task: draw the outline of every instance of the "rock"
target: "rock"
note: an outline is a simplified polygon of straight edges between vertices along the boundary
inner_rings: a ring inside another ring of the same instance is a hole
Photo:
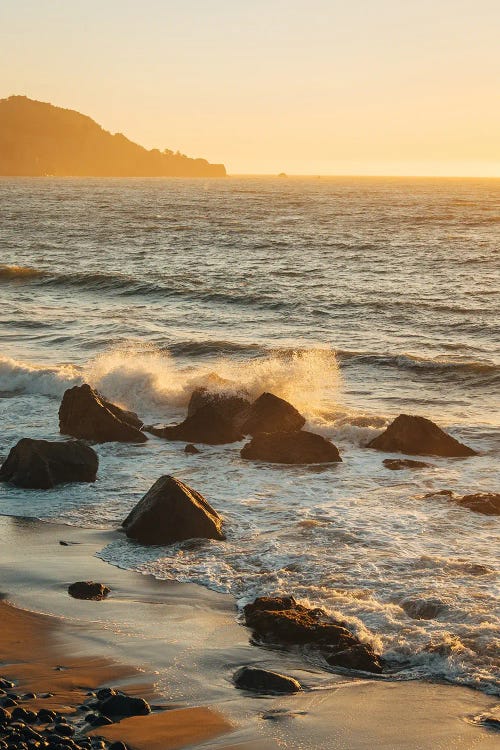
[[[89,581],[80,581],[72,584],[68,587],[68,593],[73,597],[78,599],[100,601],[107,597],[111,590],[110,588],[100,583]]]
[[[383,433],[371,441],[367,447],[388,452],[397,452],[409,455],[431,455],[447,457],[464,457],[477,455],[476,451],[461,443],[446,433],[430,420],[420,416],[400,414],[387,428]]]
[[[38,715],[38,721],[43,724],[48,724],[54,722],[56,716],[55,712],[49,709],[42,708],[38,712],[37,717]]]
[[[152,711],[149,705],[144,699],[132,697],[121,693],[118,693],[107,698],[99,703],[99,709],[105,716],[112,717],[120,716],[121,717],[126,717],[143,715],[147,715]]]
[[[184,452],[187,454],[193,454],[191,455],[199,454],[200,452],[198,448],[192,444],[187,444],[185,447]]]
[[[292,596],[286,597],[260,597],[244,607],[245,624],[253,630],[255,636],[267,643],[293,645],[313,645],[333,664],[335,656],[341,661],[364,664],[360,667],[365,671],[380,673],[382,668],[379,656],[368,646],[362,643],[341,623],[332,621],[322,609],[312,609],[297,603]]]
[[[112,441],[127,442],[145,442],[148,438],[137,426],[140,421],[137,416],[123,410],[106,400],[87,384],[68,389],[64,394],[59,411],[59,424],[61,433],[97,442],[108,442]]]
[[[435,619],[443,610],[445,606],[441,600],[435,598],[433,599],[422,599],[409,597],[400,601],[400,605],[407,615],[413,619],[420,620],[424,620]]]
[[[70,441],[60,442],[23,438],[11,450],[6,460],[0,468],[0,481],[9,481],[17,486],[26,488],[49,489],[60,483],[71,482],[95,482],[98,466],[98,458],[94,450],[80,441]]]
[[[126,745],[122,742],[120,741],[116,741],[109,745],[109,750],[128,750]]]
[[[285,432],[292,432],[300,430],[306,422],[305,418],[288,402],[270,393],[265,392],[254,403],[235,418],[242,434],[255,436],[262,433]]]
[[[152,427],[147,428],[150,433],[169,440],[204,443],[214,445],[236,442],[242,439],[243,435],[236,427],[232,419],[228,419],[221,415],[217,406],[209,403],[197,410],[193,415],[188,417],[180,424],[160,428]]]
[[[194,538],[204,538],[221,540],[225,538],[222,532],[222,519],[201,494],[186,485],[175,477],[167,475],[160,477],[134,508],[122,524],[128,537],[148,545],[164,545]]]
[[[382,673],[382,666],[378,657],[369,645],[363,643],[359,643],[349,648],[325,656],[327,663],[331,666],[337,666],[349,669],[374,673]]]
[[[268,434],[264,433],[256,435],[252,440],[243,447],[240,453],[241,458],[266,461],[273,463],[296,464],[306,464],[338,462],[342,461],[337,448],[332,442],[320,435],[305,431],[297,431],[295,432],[279,432]]]
[[[486,515],[500,515],[500,493],[478,493],[461,496],[456,495],[452,490],[445,489],[445,490],[431,492],[424,495],[424,499],[442,496],[449,498],[449,500],[463,507],[469,508],[472,511]]]
[[[286,676],[279,673],[259,668],[244,666],[235,673],[234,677],[234,681],[237,688],[254,691],[261,693],[293,693],[298,692],[302,689],[300,683],[292,677]]]
[[[250,406],[251,402],[247,395],[221,391],[215,391],[205,387],[199,387],[193,391],[188,406],[187,417],[193,416],[200,408],[209,405],[214,406],[222,417],[228,420],[232,419],[246,408]]]
[[[455,502],[464,507],[466,507],[475,512],[487,515],[500,515],[500,493],[476,493],[459,497]]]
[[[383,463],[385,467],[391,470],[417,469],[422,468],[428,468],[433,465],[422,461],[418,461],[409,459],[385,459]]]

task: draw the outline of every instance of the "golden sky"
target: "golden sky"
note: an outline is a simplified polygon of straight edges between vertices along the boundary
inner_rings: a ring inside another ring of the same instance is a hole
[[[181,0],[0,0],[0,97],[21,94],[87,113],[108,130],[119,132],[148,147],[166,147],[225,164],[230,173],[450,175],[500,176],[500,1],[485,0]]]

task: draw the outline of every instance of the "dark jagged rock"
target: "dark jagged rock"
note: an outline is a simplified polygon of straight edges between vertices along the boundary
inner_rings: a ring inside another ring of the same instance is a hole
[[[236,427],[232,419],[222,416],[217,406],[213,404],[208,404],[197,410],[193,415],[188,417],[181,423],[177,425],[161,427],[147,427],[148,431],[157,436],[170,440],[202,443],[214,445],[236,442],[242,439],[243,435]]]
[[[200,451],[197,447],[192,444],[187,444],[185,447],[184,452],[187,454],[195,455],[200,453]]]
[[[280,645],[315,645],[329,663],[344,666],[349,663],[363,666],[352,666],[352,668],[379,674],[382,670],[380,658],[369,646],[361,642],[341,623],[332,621],[322,609],[312,609],[298,603],[292,596],[286,597],[260,597],[244,607],[245,624],[252,629],[254,636],[265,642]]]
[[[385,467],[391,470],[417,469],[424,468],[428,468],[433,465],[422,461],[418,461],[409,459],[385,459],[383,463]]]
[[[122,524],[128,537],[147,545],[164,545],[194,538],[204,538],[221,540],[225,538],[222,532],[222,519],[201,494],[174,477],[168,475],[160,477],[134,508]]]
[[[244,666],[237,671],[234,675],[234,681],[237,688],[264,693],[278,694],[283,693],[294,693],[298,692],[302,689],[300,683],[293,678],[276,672],[259,668]]]
[[[236,421],[241,432],[246,435],[254,436],[262,433],[285,432],[292,432],[300,430],[304,425],[306,420],[289,402],[265,391],[255,402],[236,417]]]
[[[375,438],[369,443],[368,447],[387,452],[395,452],[410,455],[432,455],[446,457],[465,457],[477,455],[476,451],[461,443],[446,433],[430,420],[420,416],[400,414],[387,428],[383,433]]]
[[[68,389],[64,394],[59,411],[59,425],[61,433],[97,442],[146,442],[147,436],[136,426],[142,424],[136,415],[121,409],[100,396],[90,385],[85,384]]]
[[[223,418],[230,420],[240,413],[251,404],[250,400],[247,396],[235,393],[211,390],[206,387],[199,387],[193,391],[188,406],[188,417],[192,416],[201,408],[208,405],[214,406]]]
[[[466,507],[475,512],[487,515],[500,515],[500,493],[477,493],[460,497],[455,501],[461,506]]]
[[[144,699],[133,697],[121,693],[117,693],[106,698],[99,703],[99,709],[104,716],[113,717],[124,717],[146,715],[152,712],[149,705]]]
[[[111,590],[111,589],[103,584],[92,581],[80,581],[72,584],[68,587],[68,593],[74,598],[88,600],[100,601],[107,597]]]
[[[23,438],[11,450],[6,460],[0,469],[0,481],[9,481],[17,486],[27,488],[49,489],[60,483],[71,482],[95,482],[98,466],[98,458],[93,449],[79,441],[70,441],[60,442]]]
[[[259,434],[243,447],[240,453],[241,458],[266,461],[273,463],[296,464],[306,464],[340,462],[342,461],[337,448],[332,442],[320,435],[305,431],[297,431],[295,432],[282,432],[267,434]]]

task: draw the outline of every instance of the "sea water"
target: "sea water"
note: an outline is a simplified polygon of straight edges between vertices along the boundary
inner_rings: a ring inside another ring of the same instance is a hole
[[[92,527],[115,528],[159,476],[172,473],[202,493],[225,518],[226,541],[146,548],[121,538],[99,553],[108,562],[165,578],[192,581],[233,595],[239,606],[259,595],[289,593],[334,614],[385,655],[395,677],[444,679],[498,694],[500,623],[498,580],[499,518],[480,515],[429,492],[451,489],[460,494],[499,490],[498,229],[500,181],[460,180],[231,178],[220,180],[0,179],[0,458],[22,437],[58,439],[58,407],[65,388],[87,381],[112,400],[137,412],[145,422],[174,422],[183,419],[191,392],[217,374],[232,381],[232,389],[256,397],[266,390],[291,401],[307,417],[307,427],[334,440],[344,461],[334,466],[283,466],[242,461],[239,444],[201,448],[200,455],[186,456],[183,444],[153,437],[143,445],[111,443],[95,446],[100,460],[99,480],[93,485],[63,485],[51,491],[27,491],[0,484],[0,512]],[[427,416],[480,453],[469,459],[429,458],[430,468],[392,472],[381,463],[387,455],[364,446],[401,412]],[[429,602],[436,608],[433,619],[417,619]]]

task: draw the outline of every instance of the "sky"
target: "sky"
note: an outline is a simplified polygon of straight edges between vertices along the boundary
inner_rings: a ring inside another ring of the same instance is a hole
[[[112,132],[121,132],[146,147],[168,148],[225,165],[231,174],[291,174],[500,176],[500,0],[189,0],[0,0],[0,99],[15,93],[84,112]]]

